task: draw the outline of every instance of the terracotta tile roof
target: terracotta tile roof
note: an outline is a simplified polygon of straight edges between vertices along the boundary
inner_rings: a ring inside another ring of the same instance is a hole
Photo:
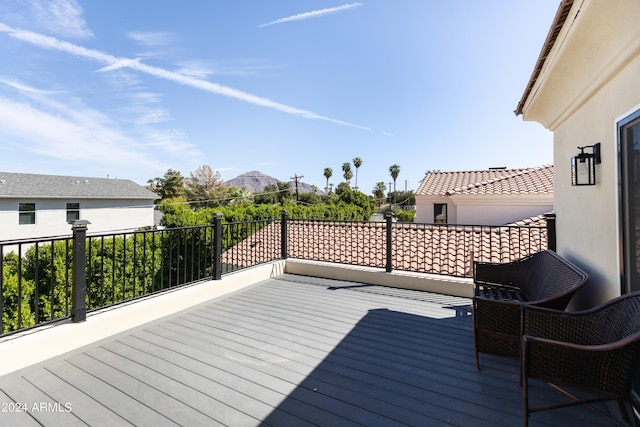
[[[471,276],[471,251],[475,260],[498,262],[512,261],[533,253],[546,249],[546,221],[542,215],[503,226],[456,226],[394,223],[392,231],[393,268],[399,270],[461,276]],[[288,224],[288,255],[293,258],[384,268],[386,259],[386,249],[385,245],[386,223],[353,223],[291,220]],[[280,242],[280,223],[272,223],[223,253],[223,263],[242,267],[278,259],[281,253]]]
[[[528,218],[523,219],[506,224],[504,225],[511,226],[515,226],[538,227],[546,227],[547,221],[544,214],[538,215]]]
[[[490,195],[543,194],[553,194],[553,165],[545,165],[539,167],[512,169],[492,169],[472,171],[444,172],[432,172],[427,175],[416,192],[416,196],[440,196],[485,194]]]

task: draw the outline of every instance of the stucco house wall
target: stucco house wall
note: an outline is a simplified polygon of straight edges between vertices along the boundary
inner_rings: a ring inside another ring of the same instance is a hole
[[[134,229],[154,225],[154,211],[148,200],[137,199],[127,200],[84,200],[80,201],[76,199],[62,200],[31,199],[21,198],[10,200],[0,200],[0,241],[66,235],[71,234],[71,225],[67,223],[66,214],[66,202],[80,202],[80,218],[88,220],[91,224],[87,227],[90,233],[97,233],[125,229]],[[36,224],[19,224],[18,215],[18,204],[24,202],[36,202]]]
[[[158,196],[129,180],[40,175],[34,174],[20,174],[0,172],[0,241],[58,236],[71,234],[71,226],[67,220],[67,203],[78,203],[80,219],[89,221],[88,232],[93,233],[126,230],[131,230],[154,225],[154,201]],[[35,224],[19,224],[19,207],[20,203],[35,203]]]
[[[553,205],[550,203],[544,203],[540,201],[531,200],[531,204],[523,204],[516,201],[502,200],[493,200],[492,203],[486,203],[479,199],[477,204],[458,205],[457,224],[502,225],[553,211]]]
[[[416,192],[416,214],[414,221],[420,223],[436,223],[434,216],[434,206],[438,204],[447,204],[447,224],[478,225],[502,225],[547,213],[553,211],[553,166],[547,165],[539,167],[519,169],[502,169],[470,171],[434,172],[427,175]]]
[[[538,76],[530,82],[531,91],[524,95],[518,112],[527,120],[537,121],[554,132],[555,209],[557,216],[557,238],[558,252],[589,272],[591,279],[585,291],[579,294],[575,306],[591,306],[619,295],[621,291],[621,250],[618,148],[617,125],[619,121],[640,108],[640,25],[640,2],[633,0],[599,1],[586,0],[571,2],[565,1],[560,5],[571,9]],[[580,151],[577,147],[591,145],[599,142],[602,146],[602,163],[596,166],[597,182],[595,186],[572,186],[570,160]]]
[[[553,211],[553,204],[551,200],[543,200],[533,197],[526,200],[515,200],[511,198],[503,198],[488,196],[466,199],[459,197],[428,198],[416,196],[416,214],[414,222],[419,223],[434,223],[434,203],[446,203],[448,208],[447,222],[451,224],[482,225],[501,225]]]

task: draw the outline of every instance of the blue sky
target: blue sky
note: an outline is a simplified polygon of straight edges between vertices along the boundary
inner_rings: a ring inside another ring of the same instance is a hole
[[[416,189],[427,170],[468,170],[500,166],[527,167],[552,163],[552,134],[537,123],[525,122],[513,112],[525,88],[560,0],[367,0],[360,2],[317,0],[193,0],[181,2],[164,0],[3,0],[0,4],[0,162],[1,171],[133,179],[141,185],[173,168],[186,176],[201,165],[210,165],[226,180],[255,169],[281,180],[301,174],[304,182],[325,188],[324,167],[333,167],[333,184],[343,181],[341,165],[359,156],[364,161],[358,172],[358,188],[369,195],[376,182],[390,183],[389,165],[399,164],[398,189]]]

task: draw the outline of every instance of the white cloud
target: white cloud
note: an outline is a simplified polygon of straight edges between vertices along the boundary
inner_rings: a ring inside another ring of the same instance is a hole
[[[26,85],[9,78],[7,78],[0,76],[0,83],[11,87],[21,92],[37,94],[52,94],[61,93],[58,91],[54,91],[39,89],[32,87]]]
[[[108,124],[100,123],[93,111],[77,111],[73,117],[62,117],[46,112],[27,103],[20,103],[4,98],[0,98],[0,126],[2,133],[21,141],[25,150],[38,154],[62,160],[67,160],[109,163],[128,159],[134,163],[149,164],[150,160],[125,147],[136,144],[131,139],[113,130]]]
[[[0,81],[20,91],[29,101],[21,102],[0,97],[0,136],[14,147],[19,144],[21,149],[42,156],[54,159],[61,163],[68,162],[79,162],[83,165],[93,165],[109,170],[115,165],[122,169],[140,170],[141,168],[160,169],[160,163],[157,159],[164,159],[169,152],[172,158],[180,157],[190,159],[200,154],[181,132],[173,130],[159,130],[141,126],[131,129],[125,133],[105,114],[87,107],[79,99],[65,97],[58,92],[48,91],[33,88],[23,83],[0,79]],[[157,102],[157,96],[149,93],[142,93],[133,96],[142,104],[153,104]],[[146,120],[155,123],[161,120],[154,118]],[[135,114],[143,117],[147,112]],[[162,116],[162,110],[155,113]]]
[[[129,32],[126,36],[133,40],[137,43],[145,47],[154,47],[165,46],[173,43],[175,36],[173,33],[165,32]]]
[[[88,59],[92,59],[107,65],[111,65],[128,58],[119,58],[109,54],[103,53],[99,51],[82,47],[56,38],[9,26],[0,22],[0,32],[8,33],[13,38],[33,44],[44,48],[61,51]]]
[[[36,20],[38,24],[38,28],[43,28],[47,32],[66,38],[73,38],[77,39],[92,38],[93,34],[86,24],[81,8],[75,0],[50,0],[46,1],[31,1],[30,3],[33,14],[31,18]]]
[[[275,20],[258,26],[260,28],[277,24],[296,21],[300,21],[318,17],[343,11],[354,8],[359,7],[363,5],[363,3],[352,3],[335,7],[298,14]]]
[[[124,68],[135,68],[131,65],[136,65],[140,63],[140,58],[133,59],[121,59],[110,65],[99,69],[97,72],[113,71]]]
[[[147,92],[136,92],[128,95],[132,105],[127,110],[134,115],[134,123],[139,126],[149,125],[163,122],[171,120],[171,116],[169,112],[160,105],[160,95]]]
[[[311,111],[297,108],[222,85],[164,69],[144,64],[138,59],[134,59],[118,57],[93,49],[89,49],[51,37],[11,27],[0,23],[0,32],[6,32],[12,37],[45,48],[65,52],[79,57],[96,61],[106,65],[98,71],[106,71],[123,68],[134,70],[162,79],[170,81],[214,94],[228,97],[252,104],[280,111],[289,114],[310,119],[321,120],[366,130],[371,130],[366,127],[320,115]]]
[[[179,67],[176,71],[176,73],[196,78],[204,79],[214,74],[218,74],[220,73],[215,73],[214,69],[207,65],[197,61],[185,61],[178,64]]]

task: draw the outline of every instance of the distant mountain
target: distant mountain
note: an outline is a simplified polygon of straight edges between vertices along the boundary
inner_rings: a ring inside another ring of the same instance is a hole
[[[255,193],[261,192],[268,185],[277,185],[277,183],[282,181],[258,171],[251,171],[242,174],[232,179],[225,181],[225,185],[230,187],[243,188],[250,192]],[[312,192],[312,186],[300,181],[298,183],[298,191],[301,193]],[[295,182],[291,181],[290,182],[292,190],[295,191]]]
[[[255,193],[260,192],[268,185],[275,185],[280,181],[275,178],[257,171],[251,171],[242,174],[232,179],[225,181],[225,185],[230,187],[243,188],[250,192]]]

